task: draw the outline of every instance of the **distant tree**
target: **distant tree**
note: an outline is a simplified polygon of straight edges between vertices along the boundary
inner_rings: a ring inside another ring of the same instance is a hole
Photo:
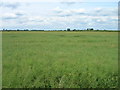
[[[90,30],[94,30],[92,27]]]
[[[90,31],[95,29],[91,28],[87,28],[87,30],[91,30]]]
[[[70,28],[67,28],[67,31],[70,31]]]
[[[18,28],[17,31],[20,31]]]
[[[28,29],[24,29],[24,31],[30,31]]]
[[[76,31],[76,29],[72,30],[75,31]]]

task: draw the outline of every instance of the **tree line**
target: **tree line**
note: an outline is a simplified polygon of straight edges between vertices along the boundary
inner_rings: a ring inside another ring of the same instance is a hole
[[[120,31],[118,30],[113,30],[115,31],[111,30],[95,30],[92,28],[88,28],[84,30],[74,29],[67,28],[66,30],[35,30],[23,29],[25,30],[19,29],[14,30],[12,29],[10,30],[6,29],[0,30],[1,31],[98,31],[102,32],[105,31],[109,32]]]

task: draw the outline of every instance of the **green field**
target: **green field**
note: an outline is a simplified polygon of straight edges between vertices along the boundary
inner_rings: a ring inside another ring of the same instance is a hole
[[[3,37],[2,39],[3,41],[2,45],[3,55],[3,69],[2,74],[3,72],[2,87],[5,88],[30,88],[34,87],[38,88],[116,88],[118,84],[118,33],[116,32],[33,32],[35,31],[28,32],[24,32],[18,31],[20,32],[4,32],[2,33]]]

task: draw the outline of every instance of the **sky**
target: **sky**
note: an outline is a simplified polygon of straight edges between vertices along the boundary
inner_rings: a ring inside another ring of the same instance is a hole
[[[0,13],[2,13],[0,16],[0,29],[29,29],[48,30],[64,30],[68,28],[73,29],[79,29],[83,30],[88,28],[92,28],[102,30],[117,30],[118,26],[118,4],[118,0],[83,0],[85,1],[81,0],[2,0],[0,3]]]

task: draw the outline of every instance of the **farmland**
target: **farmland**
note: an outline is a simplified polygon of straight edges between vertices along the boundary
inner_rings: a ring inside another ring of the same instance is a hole
[[[31,32],[25,32],[19,31],[21,32],[3,32],[2,35],[2,46],[3,44],[2,50],[3,66],[2,87],[5,88],[34,88],[32,87],[39,88],[116,88],[118,83],[118,33],[116,32]]]

